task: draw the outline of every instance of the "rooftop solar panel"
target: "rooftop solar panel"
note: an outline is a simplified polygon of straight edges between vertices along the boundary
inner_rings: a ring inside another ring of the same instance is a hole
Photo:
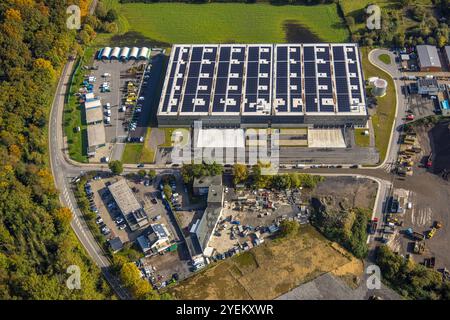
[[[329,77],[331,74],[330,63],[328,62],[324,63],[317,64],[317,72],[319,73],[323,73],[328,75]]]
[[[259,61],[259,48],[257,47],[249,47],[248,50],[248,61]]]
[[[317,112],[318,110],[317,106],[317,102],[315,101],[316,97],[317,96],[311,95],[306,95],[306,112]]]
[[[230,45],[177,45],[173,49],[160,102],[159,112],[164,114],[183,115],[199,113],[235,113],[260,115],[297,113],[354,112],[365,108],[350,108],[351,104],[359,103],[365,105],[361,68],[357,46],[350,44],[291,44],[269,45]],[[334,104],[338,105],[337,111]]]
[[[303,47],[303,53],[304,61],[315,61],[315,56],[314,47]]]
[[[221,62],[218,64],[217,77],[222,77],[227,78],[228,76],[229,67],[229,63],[227,62]]]
[[[339,95],[337,96],[338,104],[338,108],[340,112],[349,112],[350,110],[350,103],[349,99],[347,95]]]
[[[339,47],[335,46],[333,48],[333,60],[336,61],[343,61],[345,60],[344,51],[343,47]]]
[[[277,60],[278,62],[283,61],[287,61],[288,53],[288,48],[286,47],[277,47]]]
[[[192,61],[200,61],[202,60],[203,48],[201,47],[195,47],[192,49],[191,60]]]
[[[316,66],[315,62],[309,61],[311,62],[306,62],[305,60],[304,65],[304,69],[305,77],[311,77],[315,78],[316,76]]]
[[[231,48],[229,47],[221,47],[220,50],[219,61],[228,61],[230,60],[231,52]]]
[[[293,59],[295,61],[300,61],[301,55],[300,47],[290,47],[289,58],[289,59]]]
[[[335,77],[346,77],[347,75],[346,69],[345,62],[341,62],[335,61],[334,64],[334,71]]]
[[[317,47],[319,50],[316,51],[316,55],[317,59],[321,59],[327,61],[329,61],[330,60],[329,47]]]
[[[224,102],[226,97],[225,95],[217,94],[217,92],[214,96],[213,109],[212,107],[213,112],[224,112],[225,110],[225,104]]]
[[[249,62],[247,65],[247,77],[257,77],[258,75],[259,68],[258,62]]]

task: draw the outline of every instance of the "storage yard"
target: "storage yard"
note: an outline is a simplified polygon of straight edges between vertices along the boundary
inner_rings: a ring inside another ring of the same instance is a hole
[[[331,243],[310,226],[304,226],[296,237],[275,242],[267,242],[250,251],[213,265],[203,272],[195,275],[169,290],[177,299],[195,299],[199,300],[214,299],[255,299],[268,300],[273,299],[303,283],[311,280],[323,274],[337,269],[346,265],[353,265],[346,275],[351,277],[360,275],[362,271],[362,265],[354,265],[351,257],[335,244]]]

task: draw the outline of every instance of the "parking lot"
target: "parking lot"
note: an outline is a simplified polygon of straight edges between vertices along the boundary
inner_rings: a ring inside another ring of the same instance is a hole
[[[95,204],[98,209],[98,217],[102,219],[99,225],[105,224],[111,231],[110,237],[119,236],[123,243],[135,241],[137,237],[141,235],[144,230],[147,229],[148,225],[132,232],[127,226],[120,211],[117,207],[111,194],[108,189],[108,185],[117,181],[117,177],[109,177],[90,181],[90,183],[94,197],[93,199]],[[128,179],[128,184],[139,202],[143,205],[144,210],[150,219],[150,223],[159,223],[164,224],[177,242],[180,240],[167,214],[167,211],[160,198],[159,192],[153,185],[148,183],[148,179]]]
[[[435,269],[450,268],[450,259],[448,255],[450,240],[450,235],[446,230],[450,224],[448,201],[450,197],[450,183],[442,178],[441,174],[443,164],[438,157],[445,156],[445,147],[441,149],[448,140],[448,134],[446,134],[448,123],[439,126],[445,132],[442,136],[436,133],[436,129],[426,126],[419,126],[416,130],[419,143],[422,150],[417,156],[418,162],[413,174],[397,184],[408,192],[407,202],[411,202],[411,208],[407,209],[403,203],[404,212],[393,216],[402,222],[402,226],[396,226],[392,240],[388,243],[391,248],[403,255],[408,255],[418,263],[423,263],[426,259],[435,258]],[[424,250],[419,254],[414,252],[415,239],[404,232],[410,228],[415,232],[426,236],[436,223],[440,222],[443,226],[436,231],[432,238],[424,240]],[[431,152],[436,153],[431,168],[423,168],[423,162]]]
[[[148,62],[141,60],[120,61],[118,60],[94,60],[94,68],[98,68],[97,70],[93,70],[92,73],[98,79],[94,88],[95,94],[99,97],[104,105],[110,102],[111,106],[111,123],[105,125],[106,141],[113,143],[118,141],[122,142],[126,139],[127,135],[126,129],[122,124],[125,119],[126,112],[121,112],[120,109],[123,104],[123,99],[126,92],[126,86],[129,81],[139,82],[140,80],[139,73],[133,72],[141,66],[145,66]],[[106,82],[109,86],[109,91],[101,92],[101,86]]]
[[[156,112],[155,104],[157,105],[158,88],[162,75],[164,63],[164,56],[162,52],[154,51],[150,60],[135,60],[123,61],[114,59],[110,60],[101,60],[95,59],[89,75],[95,77],[94,90],[95,95],[100,98],[104,107],[104,115],[106,144],[112,147],[106,149],[100,156],[95,158],[95,162],[104,157],[109,157],[113,160],[121,160],[125,147],[125,142],[143,142],[148,128],[151,124],[156,125]]]

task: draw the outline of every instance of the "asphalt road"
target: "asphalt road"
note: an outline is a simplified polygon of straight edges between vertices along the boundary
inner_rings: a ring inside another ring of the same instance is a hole
[[[96,264],[102,271],[105,277],[120,299],[128,299],[129,296],[126,290],[122,288],[119,282],[110,272],[110,267],[111,263],[101,248],[95,240],[84,220],[78,206],[71,188],[70,182],[72,177],[80,173],[81,168],[77,167],[66,161],[63,151],[63,128],[62,123],[65,93],[70,79],[70,75],[75,61],[70,61],[65,66],[60,79],[53,102],[50,116],[49,129],[50,164],[56,187],[60,192],[60,200],[63,206],[67,207],[72,211],[73,217],[71,224],[73,230],[85,249]]]
[[[50,116],[49,127],[49,143],[51,168],[56,186],[60,192],[60,200],[63,205],[71,209],[73,213],[73,220],[71,225],[78,238],[93,260],[101,269],[107,280],[121,299],[130,299],[125,289],[121,287],[117,279],[109,273],[110,262],[93,237],[85,223],[70,188],[70,180],[84,171],[91,170],[107,171],[108,167],[104,164],[86,164],[76,163],[67,156],[66,152],[67,148],[64,141],[62,120],[64,104],[64,97],[74,63],[70,60],[66,65],[61,76],[55,95]],[[393,130],[386,158],[380,166],[360,169],[319,169],[301,170],[301,172],[325,175],[341,176],[356,175],[375,180],[379,185],[376,201],[372,215],[381,219],[381,213],[384,206],[385,197],[389,194],[394,179],[392,174],[388,173],[389,165],[396,160],[399,147],[397,143],[399,132]],[[395,121],[394,128],[402,124],[405,107],[404,98],[401,93],[401,74],[396,67],[385,66],[376,57],[383,53],[391,55],[392,61],[396,61],[389,51],[376,49],[369,54],[370,61],[392,75],[397,88],[397,99],[398,110]],[[153,165],[146,165],[145,169],[153,168],[160,172],[173,172],[177,169],[169,169],[164,165],[157,166]],[[125,172],[138,171],[137,165],[125,165]]]

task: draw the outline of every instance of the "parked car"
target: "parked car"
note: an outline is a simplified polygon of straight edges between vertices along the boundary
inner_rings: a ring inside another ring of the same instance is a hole
[[[119,231],[120,230],[124,230],[126,228],[126,224],[122,224],[118,226]]]
[[[103,235],[107,235],[111,233],[110,229],[109,228],[105,226],[105,227],[102,228],[101,231]]]
[[[103,223],[103,219],[101,217],[97,217],[96,219],[96,223],[98,224],[102,224]]]
[[[115,220],[116,224],[120,225],[121,224],[125,221],[124,220],[122,217],[120,217]]]

